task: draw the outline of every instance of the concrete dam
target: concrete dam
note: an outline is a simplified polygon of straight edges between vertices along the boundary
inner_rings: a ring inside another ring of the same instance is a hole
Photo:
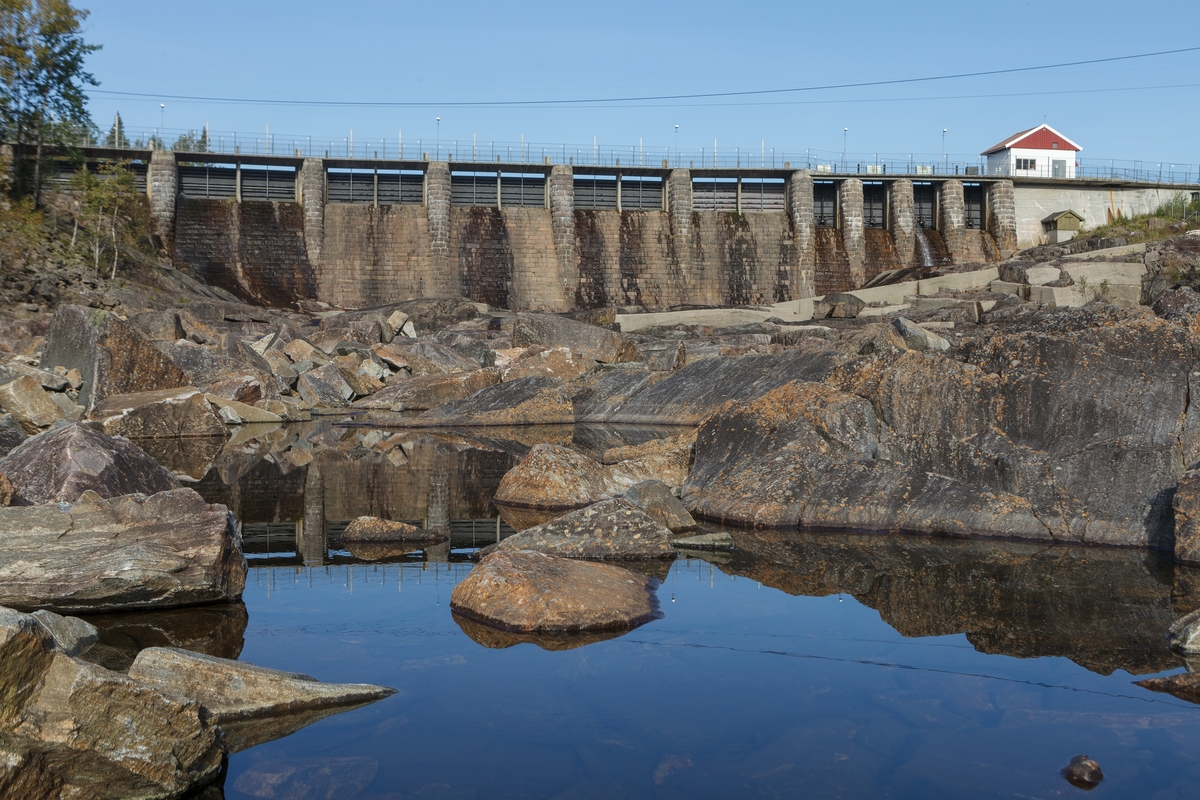
[[[1174,195],[1180,187],[1115,182],[1011,179],[974,175],[851,175],[788,169],[725,169],[603,166],[283,157],[146,151],[141,165],[159,237],[200,278],[253,302],[281,306],[314,299],[345,308],[374,306],[418,297],[459,296],[508,309],[561,311],[611,306],[659,309],[691,305],[750,305],[776,303],[860,287],[885,270],[992,263],[1044,240],[1040,221],[1048,214],[1072,207],[1093,227],[1122,214],[1146,213]],[[129,158],[130,152],[93,149],[88,158]]]

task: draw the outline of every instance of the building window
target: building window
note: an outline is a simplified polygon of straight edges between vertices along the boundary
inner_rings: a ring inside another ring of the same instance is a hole
[[[1052,142],[1052,149],[1058,149],[1058,142]]]
[[[1016,170],[1036,170],[1036,159],[1020,158],[1016,158]]]

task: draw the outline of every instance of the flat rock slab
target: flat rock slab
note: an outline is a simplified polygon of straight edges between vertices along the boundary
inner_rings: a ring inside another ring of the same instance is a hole
[[[535,376],[490,386],[465,399],[441,405],[414,418],[408,418],[398,421],[397,425],[412,427],[493,426],[503,425],[564,424],[574,423],[574,410],[560,380]]]
[[[645,364],[634,364],[599,367],[571,381],[568,386],[577,422],[604,422],[635,395],[655,382],[658,376],[654,376]]]
[[[218,722],[247,718],[282,715],[311,709],[360,704],[390,696],[396,690],[375,685],[324,683],[303,674],[275,670],[246,663],[174,648],[151,647],[140,652],[129,670],[130,678],[156,687],[168,694],[196,700],[213,714]]]
[[[364,543],[402,543],[406,542],[425,543],[434,543],[448,541],[448,536],[405,523],[368,516],[360,516],[347,525],[341,537],[343,542]]]
[[[569,558],[596,559],[634,559],[673,558],[672,533],[634,505],[623,499],[611,499],[570,513],[558,519],[524,531],[506,539],[497,546],[499,550],[520,550],[533,551]]]
[[[500,382],[500,369],[488,368],[474,371],[396,379],[386,387],[371,395],[355,401],[353,405],[359,408],[399,411],[410,410],[427,410],[446,403],[461,400]]]
[[[525,632],[565,632],[628,629],[657,617],[659,610],[655,591],[660,581],[615,566],[562,558],[533,552],[498,550],[484,558],[451,593],[451,608],[458,613],[506,630]]]
[[[49,370],[56,366],[79,370],[82,377],[80,403],[90,408],[111,395],[185,386],[190,383],[189,376],[136,329],[111,313],[76,305],[60,305],[52,318],[41,363],[42,368]]]
[[[695,550],[732,550],[734,546],[734,541],[732,536],[724,531],[719,533],[710,533],[678,538],[673,541],[673,546],[677,548]]]
[[[191,489],[178,489],[149,496],[132,495],[106,500],[90,492],[69,508],[46,506],[0,508],[0,604],[21,609],[41,608],[70,613],[181,606],[237,599],[242,593],[247,568],[233,517],[223,505],[209,505]]]
[[[637,351],[633,342],[621,334],[614,331],[563,317],[546,314],[519,314],[513,330],[513,347],[525,347],[536,344],[552,347],[567,347],[575,355],[587,360],[605,363],[631,362],[637,360]]]
[[[179,488],[179,484],[171,474],[139,448],[123,438],[112,437],[78,424],[66,424],[25,441],[0,460],[0,473],[6,474],[13,483],[15,491],[13,501],[15,505],[34,505],[74,502],[87,490],[106,498],[137,493],[152,494]]]
[[[76,617],[62,616],[43,609],[30,614],[53,636],[56,648],[70,656],[78,656],[90,649],[99,639],[99,629],[87,622]]]
[[[714,357],[691,363],[665,378],[640,390],[627,401],[607,414],[605,422],[676,425],[697,425],[731,400],[746,401],[759,397],[792,380],[820,381],[828,377],[836,365],[846,358],[845,354],[824,342],[811,344],[809,349],[799,348],[776,355],[750,355],[735,357]]]
[[[90,416],[101,424],[106,434],[134,439],[167,439],[217,437],[223,438],[228,435],[228,429],[199,390],[193,387],[168,389],[109,396],[94,408]]]

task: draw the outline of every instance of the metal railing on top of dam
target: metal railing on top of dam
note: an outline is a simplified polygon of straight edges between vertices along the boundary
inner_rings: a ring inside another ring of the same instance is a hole
[[[139,151],[162,149],[164,140],[177,152],[296,158],[317,158],[374,161],[448,161],[460,163],[553,165],[559,164],[583,167],[658,169],[729,169],[810,170],[817,174],[869,176],[996,177],[1063,178],[1048,162],[1038,161],[1038,169],[1012,173],[990,172],[984,157],[955,154],[911,154],[839,152],[812,148],[802,150],[767,147],[764,140],[756,147],[724,146],[714,140],[712,146],[689,147],[613,146],[594,141],[589,145],[552,143],[408,138],[399,133],[394,139],[379,137],[313,137],[274,133],[254,134],[168,130],[164,137],[157,129],[124,130],[118,148]],[[1079,158],[1069,178],[1176,184],[1200,184],[1200,164],[1133,160]],[[86,147],[113,147],[115,142],[83,133],[76,144]]]

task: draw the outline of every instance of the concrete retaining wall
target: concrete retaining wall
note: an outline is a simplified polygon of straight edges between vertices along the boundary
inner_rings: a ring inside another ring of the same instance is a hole
[[[1022,249],[1049,242],[1040,221],[1053,213],[1070,209],[1083,216],[1085,230],[1106,224],[1119,215],[1129,217],[1152,212],[1183,189],[1133,186],[1109,186],[1060,182],[1043,184],[1022,181],[1014,187],[1014,210],[1017,244]]]

